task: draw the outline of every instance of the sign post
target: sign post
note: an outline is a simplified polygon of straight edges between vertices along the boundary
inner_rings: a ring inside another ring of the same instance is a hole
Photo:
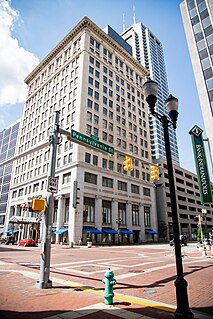
[[[198,182],[200,194],[201,204],[208,203],[212,203],[213,200],[212,195],[211,185],[209,175],[208,169],[205,152],[203,141],[203,137],[202,136],[203,130],[196,125],[190,130],[189,134],[191,135],[191,136],[194,154],[196,167],[198,178]]]

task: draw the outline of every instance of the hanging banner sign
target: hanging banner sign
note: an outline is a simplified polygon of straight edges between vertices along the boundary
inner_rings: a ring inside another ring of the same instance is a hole
[[[198,182],[200,194],[201,204],[207,203],[212,203],[213,201],[211,186],[208,169],[203,141],[203,137],[202,136],[203,130],[196,125],[190,130],[189,134],[191,135],[191,136],[194,154],[196,167],[198,178]]]

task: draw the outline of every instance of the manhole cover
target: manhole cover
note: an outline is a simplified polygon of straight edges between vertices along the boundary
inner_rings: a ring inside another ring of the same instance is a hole
[[[152,294],[156,293],[156,290],[150,289],[149,290],[145,290],[146,293],[151,294]]]
[[[144,271],[142,270],[130,270],[129,273],[142,273]]]

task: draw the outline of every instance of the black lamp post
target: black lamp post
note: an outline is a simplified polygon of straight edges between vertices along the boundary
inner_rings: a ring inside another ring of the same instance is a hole
[[[190,311],[189,307],[187,289],[187,282],[184,278],[183,273],[183,269],[181,253],[181,247],[179,238],[180,233],[179,230],[178,217],[176,197],[174,179],[173,168],[169,136],[168,128],[170,124],[175,130],[178,114],[178,99],[170,95],[165,102],[170,119],[166,115],[162,115],[154,111],[157,98],[157,90],[158,86],[157,82],[151,80],[147,80],[143,86],[147,103],[148,103],[151,114],[155,117],[162,123],[164,134],[165,146],[168,172],[171,203],[173,226],[174,241],[175,251],[176,267],[177,275],[175,282],[176,292],[177,308],[174,314],[175,318],[185,319],[189,319],[194,318],[194,314]]]

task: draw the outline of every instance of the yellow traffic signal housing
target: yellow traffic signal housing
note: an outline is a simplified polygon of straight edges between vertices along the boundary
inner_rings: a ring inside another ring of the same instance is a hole
[[[22,204],[22,210],[25,211],[27,210],[27,206],[24,202],[24,204]]]
[[[33,198],[32,201],[32,211],[37,211],[44,212],[46,208],[46,202],[44,198]]]
[[[128,156],[125,156],[125,160],[126,159],[123,163],[124,167],[123,166],[124,171],[127,171],[132,170],[132,158]]]
[[[155,181],[159,180],[159,171],[158,166],[152,165],[150,167],[150,178],[152,182]]]

